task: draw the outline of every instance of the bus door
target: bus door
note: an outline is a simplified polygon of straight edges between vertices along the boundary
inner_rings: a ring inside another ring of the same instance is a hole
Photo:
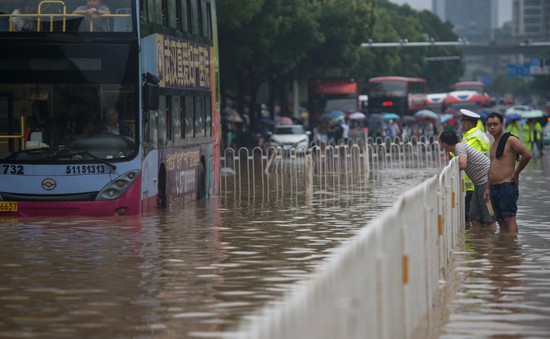
[[[0,93],[0,152],[11,152],[16,151],[15,146],[21,144],[19,139],[14,139],[13,136],[20,134],[20,122],[15,115],[14,111],[13,94]]]

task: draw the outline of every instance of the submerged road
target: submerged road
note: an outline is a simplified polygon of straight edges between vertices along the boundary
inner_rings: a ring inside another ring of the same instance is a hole
[[[520,193],[517,218],[519,229],[518,235],[513,235],[473,228],[464,232],[464,244],[456,249],[454,256],[454,267],[442,290],[438,305],[419,331],[417,338],[548,338],[550,334],[550,158],[547,151],[544,157],[534,158],[520,176]]]

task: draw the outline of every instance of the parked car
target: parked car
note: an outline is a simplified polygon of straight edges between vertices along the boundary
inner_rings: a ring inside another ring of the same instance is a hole
[[[308,150],[309,146],[309,136],[311,132],[305,130],[305,128],[301,125],[276,125],[274,131],[270,138],[270,142],[271,146],[280,147],[292,148],[296,149],[301,148],[304,150]]]

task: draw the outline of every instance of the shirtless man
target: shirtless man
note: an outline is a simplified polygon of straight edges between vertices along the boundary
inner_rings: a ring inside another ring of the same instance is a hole
[[[488,132],[494,137],[494,141],[491,146],[490,151],[490,157],[491,163],[489,168],[488,179],[488,184],[483,197],[487,200],[491,199],[496,218],[500,226],[501,232],[514,233],[518,233],[518,228],[516,220],[519,178],[520,172],[524,169],[531,159],[532,155],[519,139],[513,136],[506,139],[502,115],[493,111],[487,118],[487,124]],[[505,144],[499,147],[499,143],[501,139],[506,140]],[[516,168],[516,161],[518,154],[521,158]]]

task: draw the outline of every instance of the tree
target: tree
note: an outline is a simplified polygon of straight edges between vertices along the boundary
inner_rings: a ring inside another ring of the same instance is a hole
[[[424,76],[432,86],[441,87],[457,80],[463,72],[463,64],[456,62],[427,63],[425,56],[440,56],[461,55],[460,50],[448,47],[373,49],[359,47],[370,38],[376,42],[398,41],[403,38],[412,41],[429,41],[430,37],[438,41],[458,40],[450,24],[441,22],[438,17],[427,11],[419,12],[406,5],[397,5],[385,0],[225,0],[218,2],[220,47],[220,74],[223,105],[227,97],[238,101],[238,110],[243,112],[248,105],[254,114],[258,89],[262,84],[269,83],[271,88],[271,108],[277,100],[284,103],[287,96],[284,87],[295,76],[303,82],[312,76],[358,76],[364,85],[369,77],[382,75]],[[253,113],[250,120],[256,119]]]
[[[309,49],[322,38],[318,30],[318,25],[309,7],[309,3],[304,0],[279,0],[261,1],[261,5],[256,13],[244,18],[242,23],[238,25],[232,20],[226,25],[221,20],[220,31],[220,58],[228,57],[221,65],[225,66],[231,71],[227,72],[221,71],[222,85],[225,89],[224,93],[231,93],[236,95],[241,113],[246,105],[251,107],[254,114],[256,91],[262,83],[275,80],[294,69],[297,63],[309,55]],[[225,0],[225,5],[231,7],[231,3],[240,1],[234,0]],[[234,83],[239,84],[236,93]]]

